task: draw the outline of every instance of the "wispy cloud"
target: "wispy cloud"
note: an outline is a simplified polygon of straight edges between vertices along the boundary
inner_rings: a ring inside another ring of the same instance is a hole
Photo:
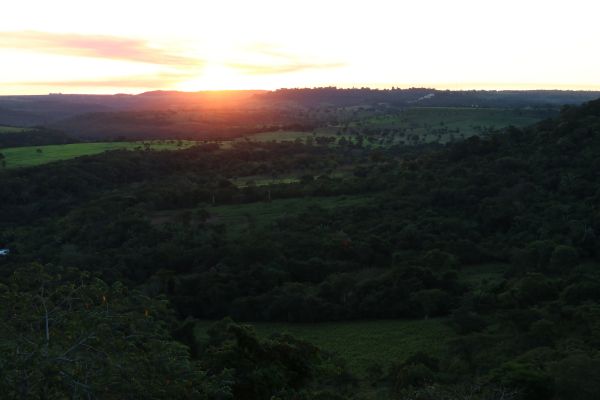
[[[281,50],[279,47],[265,43],[256,43],[250,46],[247,46],[245,50],[250,54],[259,56],[266,60],[263,62],[230,62],[226,64],[229,67],[240,71],[247,74],[277,74],[295,72],[311,69],[331,69],[344,67],[346,64],[342,62],[306,62],[306,57],[304,57]]]
[[[27,88],[31,91],[52,88],[57,91],[63,88],[104,88],[148,88],[161,89],[193,85],[198,81],[209,86],[213,85],[215,79],[226,86],[230,83],[219,81],[224,75],[244,86],[244,79],[252,80],[251,75],[261,75],[265,76],[298,72],[308,70],[336,69],[347,65],[341,61],[324,58],[314,58],[309,55],[266,43],[255,43],[222,52],[211,53],[210,48],[202,48],[198,43],[178,42],[172,47],[137,38],[103,35],[93,35],[73,33],[55,33],[36,31],[0,31],[0,49],[16,50],[35,53],[140,63],[138,66],[127,65],[127,71],[113,68],[109,71],[101,67],[95,68],[76,68],[70,65],[63,67],[60,62],[53,64],[53,68],[41,68],[34,71],[36,75],[18,79],[18,70],[8,82],[0,76],[1,85],[13,88]],[[203,55],[196,57],[188,55],[182,46],[193,48],[195,52],[204,51]],[[148,70],[157,72],[148,74]]]
[[[99,58],[137,62],[178,67],[190,67],[202,65],[202,60],[183,56],[162,48],[154,47],[146,41],[141,39],[112,36],[52,33],[33,31],[18,31],[16,32],[0,32],[0,48],[8,48],[62,55]]]
[[[191,78],[192,75],[184,73],[159,73],[152,75],[135,75],[119,77],[109,77],[100,79],[80,80],[58,81],[22,81],[18,82],[2,83],[2,85],[7,86],[40,87],[96,87],[129,88],[170,88],[174,85],[184,80]]]
[[[346,65],[343,63],[313,63],[291,62],[284,64],[277,65],[259,64],[233,63],[228,63],[227,66],[238,70],[244,73],[249,74],[275,74],[295,72],[310,69],[324,69],[339,68]]]

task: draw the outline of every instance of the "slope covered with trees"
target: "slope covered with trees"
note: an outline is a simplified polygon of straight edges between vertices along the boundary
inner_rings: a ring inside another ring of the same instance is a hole
[[[175,311],[175,319],[232,317],[237,320],[304,322],[383,318],[417,318],[446,317],[457,333],[442,355],[419,354],[373,373],[370,384],[387,388],[392,398],[465,398],[467,389],[476,384],[479,398],[566,399],[591,399],[598,395],[600,320],[600,253],[600,197],[600,103],[599,99],[579,107],[564,107],[559,117],[523,129],[511,128],[499,134],[447,145],[393,146],[379,149],[351,141],[334,148],[320,143],[239,143],[227,150],[209,144],[175,152],[113,152],[28,169],[0,172],[0,246],[10,247],[11,255],[1,260],[2,282],[9,282],[14,271],[33,262],[91,271],[109,285],[118,280],[150,297],[165,296]],[[287,337],[263,343],[245,329],[226,321],[213,329],[211,343],[199,343],[189,324],[169,332],[189,347],[201,374],[209,374],[198,382],[215,382],[223,376],[235,398],[267,399],[274,395],[322,393],[337,387],[338,396],[351,396],[353,382],[328,356],[309,358],[318,351]],[[264,388],[260,376],[247,372],[257,365],[278,371]],[[473,280],[492,263],[500,266],[497,273]],[[327,370],[325,381],[310,377],[321,365]],[[267,185],[241,183],[258,177],[271,177]],[[43,323],[39,293],[33,302]],[[258,202],[270,209],[270,213],[256,214]],[[215,353],[214,346],[227,348]]]

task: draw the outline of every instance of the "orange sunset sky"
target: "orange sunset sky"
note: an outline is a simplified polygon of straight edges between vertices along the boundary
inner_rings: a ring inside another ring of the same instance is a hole
[[[181,0],[159,1],[118,0],[88,1],[52,0],[3,1],[0,22],[0,94],[89,93],[135,93],[154,89],[203,90],[328,86],[355,87],[427,86],[440,88],[465,89],[475,88],[502,89],[517,88],[600,89],[599,3],[595,1],[480,0],[358,1],[319,0],[191,1]]]

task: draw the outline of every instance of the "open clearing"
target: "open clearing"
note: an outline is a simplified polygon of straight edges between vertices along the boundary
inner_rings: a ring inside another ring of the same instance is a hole
[[[367,125],[376,126],[400,126],[410,128],[424,128],[435,129],[441,127],[458,128],[465,133],[473,133],[484,127],[497,129],[511,125],[518,126],[524,126],[532,124],[548,116],[548,112],[544,110],[505,109],[493,108],[464,108],[442,107],[424,107],[407,109],[396,115],[387,115],[370,118],[363,122]]]
[[[364,376],[366,368],[377,363],[385,369],[392,363],[401,361],[418,352],[422,352],[435,356],[443,352],[446,347],[447,340],[455,336],[454,330],[446,324],[446,319],[429,319],[427,320],[384,320],[317,323],[251,323],[260,337],[265,338],[277,333],[288,333],[298,338],[306,340],[325,350],[337,353],[347,360],[350,370],[360,376]],[[206,338],[206,331],[213,321],[200,321],[197,326],[197,334],[200,339]]]
[[[268,227],[281,217],[298,215],[304,211],[314,207],[320,207],[326,209],[331,209],[364,204],[370,200],[370,196],[355,195],[357,196],[341,196],[277,199],[270,202],[256,202],[252,203],[210,206],[204,204],[199,208],[203,208],[210,214],[209,223],[214,224],[222,224],[226,227],[228,234],[235,236],[241,234],[252,227],[261,228]],[[156,212],[149,217],[154,224],[163,224],[178,221],[186,218],[197,209],[182,209],[178,210],[164,210]]]
[[[121,150],[125,149],[130,150],[148,148],[152,150],[175,150],[193,146],[196,142],[191,141],[147,141],[143,142],[109,142],[87,143],[80,143],[57,145],[18,147],[0,149],[0,153],[4,155],[6,163],[6,168],[10,168],[27,167],[40,165],[55,161],[64,160],[86,155],[92,155],[111,150]]]
[[[546,110],[483,108],[424,107],[422,108],[410,108],[395,114],[370,117],[349,125],[355,129],[399,129],[401,133],[388,138],[387,144],[422,142],[423,143],[444,143],[469,137],[475,135],[484,135],[511,125],[519,127],[533,124],[553,114]]]
[[[375,129],[378,133],[368,135],[368,144],[375,147],[398,144],[445,143],[475,135],[484,135],[510,125],[525,126],[536,122],[549,115],[547,110],[508,109],[480,108],[424,107],[407,109],[393,115],[373,116],[349,124],[347,128],[340,126],[331,126],[317,129],[313,132],[291,131],[273,131],[247,135],[233,140],[216,142],[224,148],[230,148],[236,143],[247,141],[261,142],[282,141],[305,141],[321,137],[338,138],[343,136],[354,143],[356,136],[349,131],[361,132]],[[59,145],[20,147],[0,149],[5,158],[7,168],[28,167],[80,156],[98,154],[108,150],[147,148],[154,150],[174,150],[188,147],[198,142],[181,140],[153,140],[149,141],[80,143]],[[0,132],[21,132],[23,128],[0,126]],[[255,185],[268,184],[258,180]],[[240,186],[245,186],[246,182],[240,182]]]
[[[308,138],[316,139],[318,137],[327,137],[336,138],[333,128],[317,128],[314,132],[304,131],[293,131],[283,130],[263,132],[253,134],[249,134],[235,139],[216,142],[224,148],[230,148],[236,143],[249,141],[250,142],[282,142],[299,141],[306,142],[307,137]]]
[[[27,131],[32,129],[29,128],[25,128],[8,126],[0,125],[0,134],[5,133],[15,133]]]
[[[291,141],[300,140],[304,141],[307,137],[322,136],[335,136],[333,135],[328,135],[318,134],[314,136],[312,132],[294,131],[273,131],[269,132],[264,132],[246,136],[247,137],[238,139],[243,141],[247,138],[252,141],[268,142],[271,141]]]
[[[359,117],[350,123],[319,128],[312,132],[290,131],[285,130],[259,133],[245,136],[231,141],[222,142],[226,148],[233,143],[246,140],[262,142],[279,141],[294,141],[299,140],[305,143],[307,138],[327,137],[338,139],[343,136],[354,143],[357,133],[367,135],[367,144],[375,147],[399,144],[434,143],[445,143],[466,138],[475,135],[485,135],[509,126],[521,127],[533,124],[552,115],[552,111],[527,109],[435,107],[415,107],[387,115]]]

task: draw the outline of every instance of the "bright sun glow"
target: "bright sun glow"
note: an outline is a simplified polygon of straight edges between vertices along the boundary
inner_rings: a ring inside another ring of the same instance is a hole
[[[186,91],[209,90],[220,90],[243,89],[248,89],[248,87],[241,87],[245,85],[242,78],[241,82],[235,70],[222,66],[211,65],[204,68],[201,75],[192,79],[181,82],[176,85],[176,89]]]
[[[156,89],[200,90],[237,89],[272,89],[280,87],[343,86],[435,86],[441,88],[541,88],[600,89],[600,53],[597,49],[600,26],[597,22],[600,6],[595,2],[584,0],[563,1],[513,0],[498,1],[445,0],[402,1],[396,0],[350,1],[332,0],[274,1],[199,1],[173,0],[169,2],[106,0],[102,2],[22,0],[3,4],[0,28],[0,94],[20,93],[75,92],[103,93],[134,92]]]

